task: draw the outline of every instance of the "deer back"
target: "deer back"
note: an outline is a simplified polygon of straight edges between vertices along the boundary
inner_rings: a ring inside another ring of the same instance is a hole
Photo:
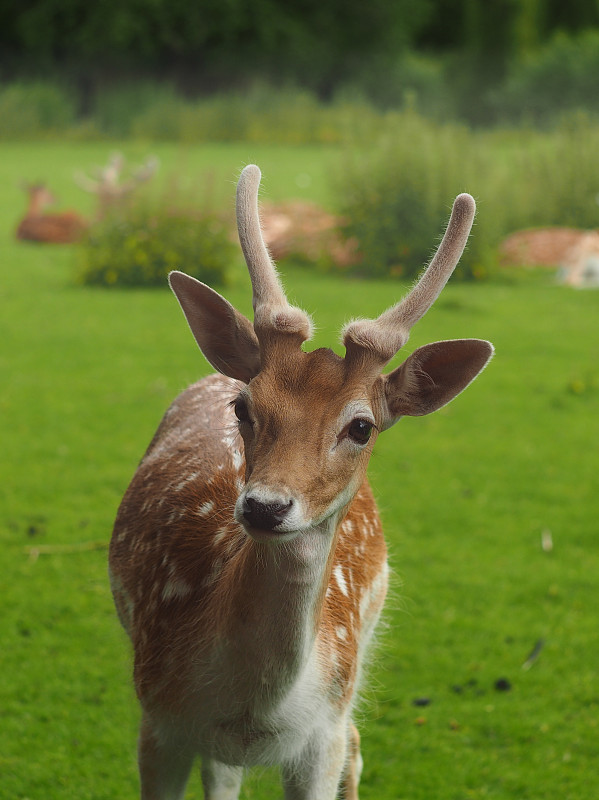
[[[16,232],[16,239],[49,243],[71,243],[81,239],[87,227],[87,223],[83,217],[74,211],[52,212],[45,211],[46,207],[55,203],[56,199],[50,190],[42,183],[37,184],[24,184],[23,187],[27,193],[29,199],[27,211],[17,227]]]

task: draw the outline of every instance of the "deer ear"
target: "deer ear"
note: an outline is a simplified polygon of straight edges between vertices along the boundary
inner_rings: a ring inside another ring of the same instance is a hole
[[[402,365],[387,375],[383,376],[387,417],[384,427],[389,427],[402,415],[421,416],[435,411],[449,402],[463,390],[476,377],[489,361],[494,351],[493,346],[487,341],[475,339],[463,339],[437,342],[423,346],[410,355]]]
[[[169,283],[180,304],[192,332],[202,352],[211,365],[220,372],[232,378],[248,383],[260,371],[260,354],[258,341],[251,322],[219,294],[203,283],[181,272],[174,271],[169,274]]]

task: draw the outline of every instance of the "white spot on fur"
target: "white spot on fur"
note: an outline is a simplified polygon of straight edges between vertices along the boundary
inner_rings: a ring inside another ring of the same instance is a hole
[[[354,584],[353,573],[352,568],[348,567],[347,573],[349,586],[353,592],[354,589]]]
[[[337,626],[336,629],[336,635],[338,639],[342,641],[346,641],[347,639],[347,629],[343,626]]]
[[[338,587],[344,596],[348,597],[349,595],[347,584],[343,572],[342,567],[338,564],[333,571],[335,579],[337,583]]]
[[[175,491],[178,492],[182,491],[188,484],[194,482],[197,478],[199,474],[198,472],[193,472],[183,480],[175,486]]]
[[[165,601],[175,598],[182,598],[188,596],[192,590],[191,586],[185,581],[181,579],[171,578],[173,579],[168,580],[163,588],[161,597]]]
[[[234,449],[232,453],[232,457],[233,467],[236,471],[239,471],[243,465],[243,457],[241,453],[238,449]]]
[[[119,543],[123,542],[127,536],[129,531],[127,526],[124,526],[117,535],[115,540]]]
[[[153,499],[152,497],[148,497],[143,503],[140,510],[141,514],[145,514],[151,507],[153,503]]]
[[[218,580],[221,574],[223,565],[223,560],[219,558],[215,560],[213,564],[210,572],[203,582],[204,587],[210,586]]]
[[[214,508],[214,501],[209,500],[202,504],[196,512],[198,516],[205,517],[211,513]]]
[[[385,561],[381,570],[377,575],[369,586],[365,588],[363,595],[361,596],[359,610],[360,620],[364,620],[373,602],[377,600],[384,591],[387,585],[388,575],[388,566]]]
[[[215,532],[213,539],[213,545],[218,546],[226,536],[228,532],[226,527],[221,527]]]

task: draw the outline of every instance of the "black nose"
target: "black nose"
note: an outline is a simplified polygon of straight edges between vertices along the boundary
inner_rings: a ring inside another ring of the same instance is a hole
[[[248,496],[244,499],[243,508],[243,515],[245,519],[252,527],[263,530],[272,530],[282,522],[290,510],[293,504],[292,500],[288,504],[274,503],[263,503]]]

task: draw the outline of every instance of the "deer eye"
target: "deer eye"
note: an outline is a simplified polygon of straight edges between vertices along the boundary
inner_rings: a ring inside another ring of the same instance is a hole
[[[371,435],[373,427],[373,424],[366,419],[356,418],[349,424],[348,433],[349,437],[357,443],[362,445],[367,443]]]
[[[248,409],[247,404],[243,398],[239,397],[234,401],[233,408],[234,412],[239,422],[247,423],[251,424],[251,420]]]

